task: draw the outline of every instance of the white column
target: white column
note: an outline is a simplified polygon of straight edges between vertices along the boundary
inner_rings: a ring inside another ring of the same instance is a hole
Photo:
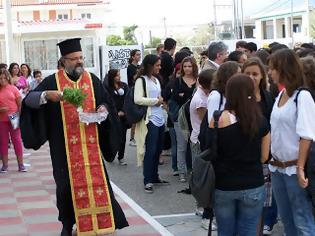
[[[291,33],[290,26],[291,28],[290,18],[289,17],[285,17],[285,37],[287,38],[291,37]]]
[[[275,40],[277,37],[277,19],[273,19],[273,36]]]
[[[9,65],[13,60],[13,41],[12,26],[11,7],[11,0],[4,0],[3,3],[4,10],[4,14],[5,18],[4,19],[5,33],[5,37],[6,55],[6,63]]]
[[[310,16],[309,12],[310,14],[309,5],[309,0],[305,0],[306,10],[306,34],[308,41],[310,38]]]

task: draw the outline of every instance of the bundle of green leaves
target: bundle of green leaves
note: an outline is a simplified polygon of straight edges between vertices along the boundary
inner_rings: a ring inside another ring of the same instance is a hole
[[[87,96],[87,94],[84,94],[82,90],[83,89],[71,88],[65,88],[63,92],[63,100],[71,104],[72,104],[77,107],[81,107],[83,106],[83,102],[84,100]]]

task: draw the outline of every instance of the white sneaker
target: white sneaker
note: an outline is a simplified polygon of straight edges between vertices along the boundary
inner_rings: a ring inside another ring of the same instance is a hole
[[[213,231],[217,231],[217,224],[215,218],[214,218],[212,222],[211,229]]]
[[[203,208],[201,207],[197,207],[195,210],[195,215],[200,216],[204,215],[203,214]]]
[[[266,225],[264,225],[263,230],[263,234],[266,235],[271,235],[272,233],[272,228],[271,230],[270,226]]]
[[[135,139],[131,139],[129,143],[129,147],[130,146],[136,147],[136,143]]]
[[[206,230],[209,230],[209,227],[210,219],[204,219],[206,218],[202,219],[201,223],[201,227]]]
[[[127,164],[124,159],[125,158],[118,160],[119,161],[119,165],[124,166],[128,165]]]
[[[180,173],[179,176],[179,181],[182,182],[186,182],[186,180],[187,182],[186,177],[184,173]]]

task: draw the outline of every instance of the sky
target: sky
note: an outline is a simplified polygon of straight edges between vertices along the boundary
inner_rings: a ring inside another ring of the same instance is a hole
[[[109,21],[113,24],[118,26],[135,24],[140,26],[143,25],[148,25],[152,26],[164,24],[164,18],[167,25],[178,25],[201,24],[208,23],[214,19],[213,14],[213,0],[190,0],[192,1],[184,0],[110,0],[111,4],[112,13],[110,14]],[[267,6],[273,4],[274,5],[266,9],[268,10],[276,6],[280,6],[291,0],[243,0],[244,16],[249,16],[261,11]],[[218,18],[228,18],[233,16],[231,15],[224,13],[224,7],[217,6],[217,12]],[[234,0],[216,0],[216,5],[230,5]],[[302,4],[304,0],[293,0],[295,5]],[[315,2],[315,0],[310,0],[311,4]],[[240,6],[241,0],[238,0]]]
[[[193,32],[196,26],[203,24],[208,24],[214,20],[214,15],[213,11],[214,7],[213,0],[127,0],[110,0],[110,5],[111,13],[108,14],[108,20],[109,34],[118,34],[122,35],[122,26],[138,25],[139,27],[136,31],[136,36],[139,42],[149,42],[150,35],[162,38],[165,36],[175,36],[184,32]],[[264,13],[277,8],[290,7],[290,0],[243,0],[243,7],[244,17],[249,17],[260,13]],[[233,11],[231,7],[224,7],[223,5],[231,5],[233,0],[215,0],[217,5],[221,5],[217,7],[217,19],[219,24],[220,20],[232,20],[233,16]],[[302,5],[305,0],[293,0],[294,6]],[[315,6],[315,0],[309,0],[311,5]],[[167,28],[165,35],[164,22]],[[239,8],[241,0],[235,0],[239,2]]]

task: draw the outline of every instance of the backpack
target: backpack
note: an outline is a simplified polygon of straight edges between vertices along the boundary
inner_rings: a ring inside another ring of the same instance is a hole
[[[307,159],[305,169],[306,177],[308,178],[309,182],[309,184],[307,188],[307,191],[311,198],[311,201],[313,206],[313,210],[315,213],[315,142],[312,142]],[[312,96],[314,100],[315,101],[314,97],[312,93],[309,89],[305,88],[299,88],[294,100],[297,110],[298,108],[298,100],[297,102],[298,96],[301,91],[305,90],[311,93]]]
[[[141,119],[145,118],[147,111],[147,106],[142,106],[135,103],[134,100],[135,86],[133,86],[128,92],[125,97],[124,102],[124,104],[123,108],[126,114],[126,118],[128,123],[130,124],[134,124],[139,122]],[[144,93],[144,97],[147,97],[146,89],[146,85],[145,78],[141,76],[140,78],[137,78],[142,80],[142,82]]]
[[[185,141],[188,142],[190,135],[192,131],[191,121],[190,116],[190,107],[191,99],[188,99],[180,108],[178,112],[178,122],[179,126],[183,133]]]
[[[202,152],[208,148],[209,148],[209,126],[208,115],[208,111],[207,111],[201,123],[200,128],[200,132],[198,136],[199,144],[200,142],[200,148]],[[217,90],[220,94],[220,100],[218,110],[220,111],[223,104],[223,94],[222,94]]]
[[[207,149],[199,154],[195,159],[193,164],[193,168],[191,176],[190,181],[191,192],[194,197],[198,203],[199,206],[205,208],[213,208],[215,185],[215,174],[212,162],[217,158],[218,154],[218,122],[222,111],[215,111],[213,116],[214,118],[214,130],[213,137],[210,148]]]

